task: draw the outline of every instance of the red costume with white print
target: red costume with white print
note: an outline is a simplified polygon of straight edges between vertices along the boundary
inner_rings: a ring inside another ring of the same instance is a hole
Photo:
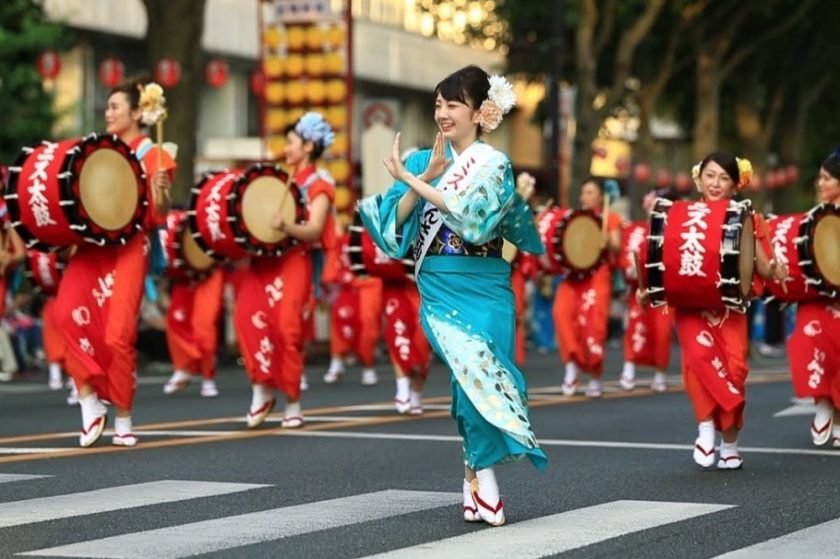
[[[78,386],[90,384],[100,399],[109,401],[119,408],[131,409],[133,403],[136,375],[136,343],[139,310],[148,266],[148,240],[145,234],[137,232],[124,246],[107,246],[79,245],[67,265],[57,298],[57,312],[66,345],[66,368]],[[142,161],[150,184],[158,168],[157,146],[146,149]],[[161,222],[162,216],[154,216],[151,186],[149,192],[149,209],[145,224],[147,229]],[[161,155],[161,169],[173,173],[175,166],[174,160],[164,150]],[[141,136],[129,144],[136,153],[149,138]]]
[[[518,366],[524,364],[526,359],[526,330],[524,322],[526,307],[526,285],[528,281],[534,279],[539,268],[539,264],[536,256],[522,252],[518,252],[511,266],[511,287],[514,292],[517,322],[516,331],[515,361]]]
[[[167,343],[173,366],[176,370],[200,374],[206,379],[215,379],[218,342],[218,322],[221,312],[224,283],[224,271],[220,268],[215,268],[208,277],[197,280],[178,279],[173,281],[170,291],[170,304],[167,311],[166,330]]]
[[[384,337],[392,362],[398,365],[407,376],[417,376],[425,381],[429,369],[430,347],[420,324],[420,302],[419,293],[415,284],[408,280],[402,282],[392,281],[384,281],[383,288],[384,312],[385,316]]]
[[[265,385],[281,390],[291,402],[300,399],[300,379],[303,371],[304,321],[308,313],[313,285],[313,268],[309,245],[301,243],[279,257],[253,257],[249,268],[243,271],[238,293],[234,320],[246,371],[252,383]],[[297,172],[293,179],[301,188],[309,205],[318,195],[326,195],[332,205],[335,195],[334,186],[317,175],[315,166],[312,165]],[[334,281],[338,270],[338,263],[330,255],[335,255],[336,232],[332,214],[328,213],[320,241],[327,258],[322,278],[324,282]]]
[[[788,342],[788,350],[794,390],[797,397],[829,398],[835,408],[840,408],[840,303],[822,300],[807,302],[802,302],[798,304],[794,331]]]
[[[609,263],[604,263],[593,274],[582,280],[564,280],[558,287],[553,306],[553,314],[561,359],[565,362],[573,362],[586,372],[597,378],[601,376],[603,370],[604,346],[607,337],[608,317],[611,294],[611,271]],[[607,231],[612,232],[621,228],[621,217],[617,214],[608,211]]]

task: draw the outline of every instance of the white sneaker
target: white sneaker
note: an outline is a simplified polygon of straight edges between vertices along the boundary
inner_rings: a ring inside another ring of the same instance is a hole
[[[589,382],[585,394],[587,397],[594,398],[600,398],[602,395],[602,385],[600,380],[592,378]]]
[[[305,373],[301,375],[300,384],[300,390],[303,391],[307,391],[309,388],[308,380],[306,375]]]
[[[361,376],[361,384],[365,386],[375,386],[378,382],[378,378],[377,374],[373,368],[363,369]]]
[[[170,395],[185,389],[191,381],[192,375],[184,371],[176,370],[164,386],[163,389],[164,394]]]
[[[324,383],[329,384],[333,384],[340,381],[345,371],[342,369],[329,369],[325,374],[323,378]]]
[[[219,392],[215,380],[211,379],[204,379],[201,384],[200,395],[204,397],[210,398],[219,396]]]

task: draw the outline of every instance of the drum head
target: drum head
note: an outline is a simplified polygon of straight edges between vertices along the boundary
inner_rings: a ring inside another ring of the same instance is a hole
[[[814,258],[816,262],[817,268],[824,279],[834,286],[840,286],[840,216],[834,215],[826,215],[817,222],[814,233],[813,242]]]
[[[82,207],[93,222],[103,229],[115,231],[124,227],[133,219],[138,203],[137,178],[128,160],[115,150],[108,148],[101,148],[88,155],[83,164],[79,178],[79,188]]]
[[[591,268],[599,261],[602,250],[602,236],[600,224],[597,220],[587,215],[581,215],[572,218],[566,226],[562,242],[564,255],[568,264],[575,269],[584,270]]]
[[[215,264],[215,260],[203,250],[197,243],[189,227],[185,225],[182,235],[182,248],[183,256],[189,267],[197,271],[204,271],[209,269]]]
[[[747,297],[750,291],[753,276],[755,259],[755,242],[753,224],[752,218],[748,217],[744,222],[742,227],[739,257],[739,267],[742,297]]]
[[[279,211],[287,224],[296,222],[297,209],[294,197],[289,191],[287,184],[275,177],[269,176],[261,176],[249,183],[245,189],[242,198],[242,214],[244,223],[249,232],[261,242],[270,244],[279,242],[285,238],[286,234],[271,227],[271,221]]]

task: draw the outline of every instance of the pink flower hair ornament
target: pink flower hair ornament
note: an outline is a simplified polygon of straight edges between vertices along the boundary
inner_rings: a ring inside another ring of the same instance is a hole
[[[479,124],[485,133],[493,132],[499,126],[503,118],[516,104],[516,98],[511,84],[503,76],[495,75],[489,76],[489,85],[488,98],[484,100],[479,108]]]

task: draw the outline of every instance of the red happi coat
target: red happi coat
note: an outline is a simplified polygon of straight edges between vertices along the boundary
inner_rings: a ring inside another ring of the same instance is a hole
[[[537,256],[519,251],[511,265],[511,287],[514,294],[516,310],[516,333],[515,360],[517,365],[524,365],[526,358],[526,339],[527,329],[524,322],[526,310],[526,288],[527,282],[534,279],[539,269]]]
[[[748,373],[748,323],[746,314],[720,310],[701,311],[692,309],[675,309],[675,323],[682,354],[682,368],[685,388],[694,408],[696,419],[702,421],[712,417],[717,430],[741,429],[743,425],[743,414],[745,403],[745,384]],[[754,215],[754,226],[756,242],[761,244],[766,254],[770,254],[766,224],[760,216]],[[752,294],[762,293],[762,280],[756,275],[753,280]]]
[[[788,354],[790,362],[793,385],[797,397],[829,398],[835,408],[840,408],[840,303],[827,300],[818,300],[798,303],[794,332],[788,340]]]
[[[300,243],[279,257],[253,257],[249,268],[243,270],[238,291],[234,319],[246,372],[252,382],[274,387],[282,391],[290,402],[300,399],[300,381],[304,364],[303,350],[305,338],[304,323],[311,312],[313,281],[313,265],[310,253],[312,249],[308,243]],[[320,195],[326,195],[332,205],[335,197],[335,186],[316,175],[316,169],[313,165],[296,172],[293,179],[305,193],[309,205]],[[335,254],[336,234],[334,216],[329,212],[319,241],[327,256],[323,280],[330,282],[337,272],[337,263],[329,257]]]
[[[139,312],[148,265],[149,242],[145,233],[137,233],[125,245],[100,247],[87,244],[78,246],[68,263],[57,296],[56,309],[66,348],[65,365],[78,387],[89,383],[100,399],[111,401],[117,408],[131,409],[135,392],[137,356],[136,343]],[[142,161],[149,182],[148,197],[149,208],[145,224],[147,230],[162,221],[163,217],[154,214],[151,185],[158,165],[157,146],[145,150]],[[161,155],[161,170],[174,174],[175,162],[164,150]],[[142,135],[129,144],[136,153],[143,143],[151,141]]]
[[[609,306],[611,298],[611,273],[610,264],[604,263],[592,275],[582,280],[566,279],[558,286],[553,306],[553,314],[557,339],[562,361],[575,363],[584,371],[595,377],[600,377],[603,371],[604,347],[607,335]],[[607,227],[609,232],[621,229],[621,219],[619,215],[609,211]]]

